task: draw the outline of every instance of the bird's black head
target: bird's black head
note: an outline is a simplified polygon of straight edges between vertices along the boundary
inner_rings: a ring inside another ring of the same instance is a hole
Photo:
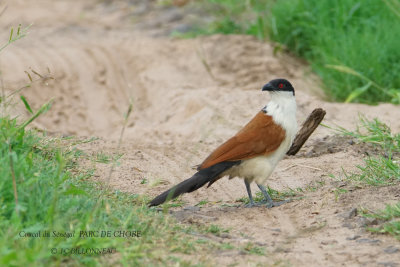
[[[262,91],[270,91],[274,92],[285,91],[292,92],[294,96],[295,94],[295,92],[293,87],[290,82],[285,79],[276,79],[272,80],[263,86]]]

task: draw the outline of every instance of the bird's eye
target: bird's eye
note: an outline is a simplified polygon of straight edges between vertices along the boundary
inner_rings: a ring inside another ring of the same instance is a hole
[[[281,89],[284,87],[283,83],[281,83],[277,86]]]

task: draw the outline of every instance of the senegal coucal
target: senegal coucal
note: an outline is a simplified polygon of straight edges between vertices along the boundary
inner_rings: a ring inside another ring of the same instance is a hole
[[[284,156],[289,149],[293,141],[297,131],[296,110],[295,92],[293,87],[290,82],[284,79],[275,79],[263,86],[262,91],[269,91],[271,98],[269,103],[246,125],[234,136],[221,145],[216,149],[198,166],[197,171],[191,178],[185,180],[159,195],[150,202],[148,206],[156,206],[187,192],[193,192],[208,183],[209,186],[224,176],[228,176],[230,178],[239,177],[244,179],[251,206],[255,206],[250,189],[250,183],[254,181],[257,185],[265,197],[267,207],[272,207],[276,205],[271,198],[263,185],[266,180],[271,174],[277,164]]]

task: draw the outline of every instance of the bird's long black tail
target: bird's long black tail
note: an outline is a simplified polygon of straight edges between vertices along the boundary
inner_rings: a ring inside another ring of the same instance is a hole
[[[195,191],[203,186],[208,182],[213,183],[215,178],[223,172],[235,165],[239,164],[242,161],[225,161],[227,162],[222,162],[205,169],[203,169],[194,174],[192,177],[185,180],[166,191],[159,195],[150,202],[148,206],[156,206],[161,204],[168,200],[174,199],[175,198],[182,194]]]

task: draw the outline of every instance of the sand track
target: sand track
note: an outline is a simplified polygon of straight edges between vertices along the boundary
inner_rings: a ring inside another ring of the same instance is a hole
[[[323,102],[318,79],[312,75],[304,62],[283,53],[274,54],[273,46],[246,36],[213,36],[187,40],[177,40],[164,37],[155,38],[135,27],[130,16],[130,4],[118,1],[114,6],[92,1],[54,1],[44,0],[34,4],[29,1],[8,1],[8,11],[1,17],[3,33],[7,33],[10,25],[34,23],[28,36],[4,51],[0,56],[0,66],[5,89],[9,92],[29,82],[24,72],[33,70],[46,75],[48,67],[55,80],[34,83],[32,87],[25,89],[21,92],[35,108],[54,97],[52,110],[38,119],[34,126],[53,133],[83,137],[96,136],[101,140],[81,146],[86,153],[99,153],[124,154],[109,183],[115,188],[130,193],[143,193],[154,196],[194,173],[193,166],[201,162],[215,147],[233,134],[268,102],[268,97],[259,90],[266,81],[276,77],[286,77],[295,85],[298,105],[298,121],[302,122],[315,107],[323,107],[327,112],[325,124],[333,126],[337,124],[354,130],[360,112],[370,118],[377,117],[391,126],[394,132],[400,131],[400,108],[389,104],[374,106]],[[307,191],[302,198],[270,210],[262,208],[225,207],[220,204],[238,205],[237,199],[247,195],[242,181],[223,179],[208,189],[203,188],[182,198],[186,205],[194,205],[205,199],[209,203],[197,211],[175,210],[175,216],[184,223],[216,224],[230,229],[229,235],[219,241],[240,244],[250,241],[266,247],[267,256],[220,252],[210,256],[216,262],[222,264],[236,263],[245,266],[257,263],[270,264],[280,260],[295,266],[360,266],[375,266],[380,263],[394,264],[400,262],[399,253],[392,255],[382,252],[386,247],[398,245],[393,238],[373,235],[365,231],[359,216],[346,219],[345,213],[356,207],[381,208],[387,203],[399,200],[398,187],[368,188],[353,190],[336,198],[333,192],[337,185],[328,175],[343,176],[342,169],[354,172],[356,164],[361,164],[363,156],[356,147],[333,141],[329,148],[321,148],[318,144],[326,144],[333,134],[329,129],[319,127],[297,157],[285,158],[267,183],[275,189],[316,187],[316,191]],[[121,150],[115,149],[125,113],[130,99],[133,103],[133,112],[128,122]],[[104,181],[110,166],[96,162],[95,180]],[[28,116],[21,105],[17,105],[13,113]],[[315,150],[317,157],[310,157],[310,153]]]

